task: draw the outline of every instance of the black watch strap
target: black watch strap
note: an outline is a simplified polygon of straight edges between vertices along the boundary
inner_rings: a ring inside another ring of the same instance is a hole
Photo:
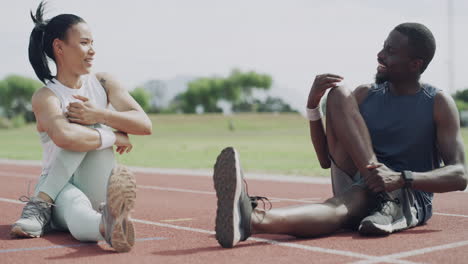
[[[405,187],[407,188],[411,188],[412,186],[413,180],[414,180],[412,171],[408,171],[406,170],[402,172],[402,175],[405,182]]]

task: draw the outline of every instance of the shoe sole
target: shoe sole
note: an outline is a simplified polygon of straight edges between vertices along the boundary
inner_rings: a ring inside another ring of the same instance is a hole
[[[109,179],[107,194],[107,205],[112,216],[115,220],[113,224],[111,238],[112,247],[119,252],[126,252],[130,251],[134,244],[135,238],[135,230],[132,222],[128,215],[134,207],[136,198],[136,182],[134,176],[125,166],[117,165]]]
[[[360,224],[359,229],[359,233],[363,235],[372,236],[382,236],[389,235],[392,233],[397,232],[403,230],[407,228],[406,219],[402,218],[390,224],[386,225],[381,225],[374,223],[371,221],[364,221]]]
[[[216,235],[216,239],[223,248],[231,248],[240,241],[240,230],[239,226],[240,222],[239,210],[238,206],[241,193],[242,181],[238,157],[237,152],[231,146],[223,150],[219,155],[215,164],[213,177],[217,198],[217,202],[216,223],[215,227]]]
[[[15,238],[37,238],[41,236],[42,234],[42,232],[36,232],[38,233],[31,232],[33,233],[29,232],[29,233],[24,231],[21,227],[17,225],[13,225],[11,230],[10,233],[10,237]]]

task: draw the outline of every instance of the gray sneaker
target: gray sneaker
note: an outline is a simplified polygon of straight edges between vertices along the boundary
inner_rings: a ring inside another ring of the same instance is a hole
[[[102,205],[102,222],[104,226],[105,235],[104,237],[107,243],[117,251],[120,252],[126,252],[130,251],[134,244],[135,240],[135,232],[133,224],[129,216],[130,211],[133,209],[136,198],[136,182],[134,176],[125,166],[117,165],[108,181],[106,203]]]
[[[378,195],[377,199],[379,199],[379,204],[375,211],[368,216],[364,218],[361,222],[358,230],[361,235],[371,236],[388,235],[394,232],[400,231],[408,228],[408,226],[403,210],[400,200],[397,198],[392,199],[387,193],[383,193]]]
[[[22,212],[21,218],[13,224],[10,232],[10,236],[15,238],[24,237],[24,238],[41,237],[44,232],[45,227],[49,224],[51,217],[51,208],[53,204],[47,202],[37,197],[29,197],[23,196],[19,199],[24,202],[27,202]]]
[[[234,148],[228,147],[221,152],[218,157],[215,165],[213,178],[217,196],[216,227],[215,225],[216,238],[220,245],[225,248],[231,248],[241,241],[244,241],[251,236],[251,215],[253,210],[257,206],[258,200],[267,199],[264,197],[249,197],[241,170],[237,152]]]

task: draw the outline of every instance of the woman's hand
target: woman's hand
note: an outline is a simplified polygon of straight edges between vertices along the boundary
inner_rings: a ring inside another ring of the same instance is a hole
[[[74,95],[72,96],[80,101],[70,103],[67,107],[66,117],[70,122],[85,125],[92,125],[100,122],[102,114],[102,109],[100,109],[86,98],[86,97],[78,95]]]
[[[343,81],[343,77],[333,74],[322,74],[316,76],[313,84],[310,90],[307,105],[307,107],[311,109],[315,108],[319,105],[320,101],[320,100],[326,91],[327,89],[337,87],[339,82]]]
[[[116,136],[116,140],[115,145],[117,146],[116,150],[119,154],[128,153],[132,150],[133,146],[127,133],[126,133],[118,131],[114,132]]]

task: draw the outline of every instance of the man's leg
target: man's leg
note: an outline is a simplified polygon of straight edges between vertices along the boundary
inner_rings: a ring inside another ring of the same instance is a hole
[[[285,234],[297,237],[315,237],[332,233],[342,228],[348,223],[358,221],[367,215],[369,202],[367,190],[359,186],[353,186],[348,191],[337,197],[330,198],[323,203],[317,204],[303,205],[280,208],[267,211],[259,209],[254,210],[252,216],[252,234],[260,233],[277,234]]]
[[[326,132],[329,151],[335,165],[348,175],[354,176],[358,171],[363,178],[369,174],[368,170],[365,166],[378,161],[373,150],[371,139],[365,122],[359,111],[359,107],[353,95],[347,88],[341,87],[337,87],[330,91],[327,98],[326,119]]]
[[[331,233],[339,229],[349,222],[353,222],[361,219],[367,214],[369,205],[368,192],[364,187],[356,186],[351,188],[340,196],[329,199],[323,204],[304,205],[270,210],[266,211],[258,209],[253,210],[256,204],[255,197],[250,198],[246,192],[237,154],[234,150],[228,148],[221,153],[215,166],[214,180],[218,198],[218,206],[216,224],[216,238],[223,247],[232,247],[238,242],[246,239],[253,233],[263,233],[286,234],[302,237],[312,237]],[[338,87],[329,92],[327,106],[327,137],[330,153],[334,159],[337,166],[349,175],[353,175],[358,171],[364,175],[368,174],[366,166],[376,160],[367,128],[361,115],[356,101],[350,91],[342,87]]]
[[[348,175],[353,175],[358,171],[360,175],[365,177],[368,172],[365,166],[377,160],[372,148],[371,141],[367,127],[359,111],[359,108],[350,91],[341,87],[331,90],[327,102],[327,137],[330,154],[333,158],[332,166],[337,166],[339,171],[343,171]],[[358,228],[360,233],[364,235],[387,235],[398,230],[402,230],[414,225],[413,214],[414,208],[412,196],[402,195],[407,193],[401,190],[397,190],[391,193],[387,193],[383,192],[375,195],[371,206],[374,210],[370,215],[363,219]],[[332,173],[332,178],[334,183],[340,181],[335,177],[343,177],[344,173]],[[335,190],[344,189],[340,186],[333,186]]]
[[[258,200],[264,197],[249,197],[243,177],[237,152],[230,147],[223,150],[217,159],[214,170],[214,182],[218,200],[216,219],[216,238],[221,245],[227,248],[232,247],[240,241],[244,241],[253,233],[286,234],[301,237],[311,237],[329,234],[343,227],[348,223],[358,221],[367,215],[368,204],[367,191],[360,186],[353,186],[341,196],[331,198],[321,204],[304,205],[273,209],[267,211],[257,208]]]

